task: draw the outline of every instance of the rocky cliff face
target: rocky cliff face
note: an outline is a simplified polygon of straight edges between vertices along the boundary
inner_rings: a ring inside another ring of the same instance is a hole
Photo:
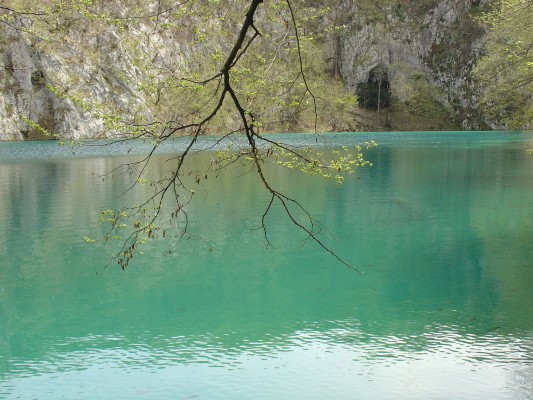
[[[101,104],[103,108],[125,114],[142,106],[142,96],[134,90],[134,86],[126,84],[126,76],[130,75],[131,81],[135,82],[135,68],[126,58],[115,37],[112,32],[103,32],[95,36],[85,36],[81,33],[77,39],[85,42],[84,48],[87,56],[73,53],[79,53],[79,47],[64,42],[56,52],[53,46],[37,51],[30,41],[19,30],[7,25],[0,24],[0,140],[86,139],[109,136],[112,132],[105,128],[104,113],[86,107],[81,98],[69,96],[68,92],[84,93],[94,104]],[[18,28],[28,28],[32,21],[21,20]],[[89,57],[88,54],[97,54],[97,57]]]
[[[54,99],[44,87],[44,76],[42,62],[26,41],[22,40],[17,31],[7,26],[0,25],[0,36],[2,40],[2,50],[0,54],[0,85],[2,94],[0,98],[0,139],[7,140],[22,140],[32,138],[36,136],[33,132],[30,137],[30,128],[21,118],[28,118],[48,124],[48,118],[54,119]]]
[[[485,119],[478,106],[476,84],[470,77],[471,68],[480,55],[483,31],[474,18],[489,0],[424,0],[420,2],[397,2],[386,0],[375,2],[344,0],[331,7],[335,25],[344,25],[344,29],[336,30],[327,36],[325,50],[335,72],[340,75],[350,91],[359,95],[361,106],[381,110],[375,115],[386,115],[386,125],[373,125],[372,112],[366,111],[370,118],[362,125],[369,129],[418,129],[407,122],[402,125],[391,119],[392,111],[430,121],[424,129],[449,129],[454,126],[470,129],[498,126]],[[53,138],[83,139],[108,136],[113,133],[106,125],[103,114],[84,106],[83,97],[90,98],[104,109],[125,117],[132,114],[149,113],[144,96],[136,86],[141,74],[113,30],[68,33],[72,39],[57,45],[40,46],[9,25],[0,23],[0,140],[29,140]],[[158,42],[164,52],[164,39],[150,36],[147,41]],[[19,20],[20,28],[31,28],[31,20]],[[184,45],[174,43],[167,51],[175,53]],[[376,86],[380,97],[372,103],[367,97],[374,96]],[[80,54],[80,43],[87,54]]]
[[[89,120],[84,121],[76,108],[70,101],[61,99],[51,93],[46,87],[48,71],[51,67],[49,60],[43,60],[22,36],[20,32],[6,25],[0,25],[0,36],[2,47],[0,54],[0,86],[2,94],[0,98],[0,140],[31,140],[51,138],[56,134],[62,137],[68,137],[74,133],[79,137],[90,137],[95,134],[87,129],[85,123],[90,124]]]
[[[470,77],[470,71],[482,52],[481,41],[484,32],[475,19],[488,1],[472,0],[427,1],[417,2],[391,2],[381,7],[375,4],[365,8],[357,5],[348,8],[344,22],[346,28],[335,38],[339,44],[330,47],[330,57],[338,60],[339,71],[347,85],[354,92],[358,92],[358,84],[375,81],[375,70],[385,71],[381,75],[386,80],[394,102],[405,106],[410,113],[424,113],[429,119],[434,114],[448,114],[462,129],[476,129],[495,124],[485,120],[480,110],[476,94],[476,84]]]

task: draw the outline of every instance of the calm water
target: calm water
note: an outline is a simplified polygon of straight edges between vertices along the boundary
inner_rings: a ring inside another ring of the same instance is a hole
[[[265,248],[261,232],[254,231],[269,198],[255,177],[235,167],[197,187],[196,201],[190,208],[191,229],[198,237],[178,243],[155,243],[126,271],[107,265],[111,248],[84,243],[83,236],[96,236],[102,229],[96,222],[100,210],[143,199],[145,187],[122,197],[131,178],[102,179],[100,174],[146,150],[142,147],[64,149],[52,143],[0,143],[0,399],[533,399],[533,158],[525,150],[532,145],[532,135],[491,133],[331,135],[331,143],[351,144],[374,138],[380,145],[366,154],[375,165],[349,177],[344,186],[291,172],[267,171],[274,186],[298,198],[325,227],[321,238],[365,274],[350,271],[311,243],[302,243],[302,235],[275,211],[269,221],[273,248]],[[161,154],[148,174],[155,177],[169,167],[168,156]],[[281,136],[285,141],[315,143],[315,136]],[[188,167],[197,169],[212,156],[198,153]],[[161,153],[177,150],[182,144],[178,140]]]

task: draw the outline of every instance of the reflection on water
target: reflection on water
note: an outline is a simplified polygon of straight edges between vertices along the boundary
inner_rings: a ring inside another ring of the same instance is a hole
[[[350,393],[360,393],[365,398],[468,398],[484,396],[488,398],[526,398],[531,392],[531,368],[529,363],[532,347],[519,339],[490,336],[483,338],[461,334],[449,329],[430,330],[420,337],[372,336],[359,331],[356,326],[344,325],[326,332],[320,326],[296,332],[288,337],[271,339],[265,342],[242,341],[239,348],[227,348],[227,339],[208,335],[191,340],[183,337],[151,337],[148,341],[132,342],[122,337],[92,337],[72,339],[66,344],[69,352],[57,350],[38,362],[21,360],[11,382],[11,390],[19,394],[58,393],[57,386],[67,398],[89,396],[96,391],[107,398],[170,398],[169,393],[210,398],[338,398],[350,398]],[[71,381],[77,382],[79,386],[69,387]]]
[[[189,212],[191,228],[199,237],[177,244],[171,256],[164,252],[172,243],[156,243],[125,273],[112,266],[105,268],[111,248],[85,245],[83,236],[96,236],[102,229],[94,222],[100,210],[138,201],[147,195],[143,187],[122,197],[131,177],[116,177],[111,184],[100,175],[127,158],[115,157],[10,160],[0,165],[0,394],[0,398],[147,398],[233,398],[292,398],[527,399],[533,397],[533,267],[533,201],[533,158],[525,153],[527,135],[476,134],[459,136],[431,134],[426,142],[422,136],[386,137],[369,155],[375,167],[359,171],[342,186],[289,172],[280,174],[266,168],[275,186],[298,198],[327,228],[321,237],[366,273],[359,275],[341,265],[311,243],[301,244],[302,235],[276,213],[269,219],[273,248],[265,248],[261,232],[254,231],[268,199],[256,178],[235,168],[198,186],[196,201]],[[156,177],[169,167],[166,156],[149,173]],[[338,135],[338,142],[360,142],[356,135]],[[192,169],[209,160],[210,154],[193,158]],[[39,144],[31,143],[33,150],[39,152]]]

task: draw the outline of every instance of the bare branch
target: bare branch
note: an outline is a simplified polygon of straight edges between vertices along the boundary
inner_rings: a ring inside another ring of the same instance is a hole
[[[149,238],[154,237],[155,222],[161,217],[164,199],[170,195],[176,200],[177,207],[171,214],[171,220],[183,216],[185,223],[178,237],[182,237],[187,233],[188,220],[184,207],[191,201],[194,192],[186,187],[182,179],[184,175],[184,165],[199,138],[206,130],[208,125],[217,115],[223,107],[227,97],[238,116],[240,127],[231,130],[213,143],[211,148],[218,146],[226,139],[238,132],[244,133],[248,145],[232,156],[211,163],[211,171],[218,171],[231,165],[244,157],[251,159],[250,171],[255,171],[265,189],[270,193],[270,200],[261,218],[261,227],[266,243],[271,246],[267,228],[267,216],[272,210],[275,203],[282,207],[290,222],[306,234],[306,238],[312,240],[341,263],[357,272],[361,272],[339,256],[319,238],[320,226],[302,204],[272,187],[262,168],[264,157],[272,153],[271,147],[276,147],[285,151],[302,162],[325,170],[329,167],[294,147],[286,145],[274,139],[264,137],[256,131],[256,120],[251,108],[252,100],[244,107],[244,101],[233,86],[232,73],[261,35],[254,23],[255,13],[264,0],[251,0],[240,29],[227,56],[219,72],[204,80],[180,78],[183,82],[187,82],[197,85],[206,85],[216,81],[216,86],[211,85],[210,97],[199,106],[197,111],[204,114],[197,122],[183,123],[176,121],[168,121],[163,124],[141,125],[143,138],[153,137],[156,141],[147,155],[140,160],[120,165],[112,173],[122,169],[135,175],[137,179],[123,194],[133,189],[144,175],[150,161],[161,144],[178,133],[189,133],[189,138],[184,150],[167,160],[177,162],[171,172],[157,181],[152,194],[141,204],[122,210],[129,217],[144,217],[143,223],[136,222],[134,229],[124,241],[117,260],[123,269],[127,267],[135,251],[135,246],[145,235]],[[312,97],[315,120],[315,132],[317,128],[317,99],[310,88],[304,69],[299,29],[293,8],[290,0],[286,0],[293,26],[299,67],[295,77],[290,84],[287,93],[295,87],[297,81],[301,78],[305,89],[298,102],[302,103],[307,93]],[[111,232],[119,228],[119,221],[122,212],[112,220]],[[271,69],[274,62],[280,55],[281,45],[276,49],[274,59],[267,67],[266,73]],[[160,10],[162,4],[158,1],[157,26],[159,15],[170,10]],[[264,153],[261,146],[262,142],[271,146]],[[287,42],[289,31],[288,27],[281,43]],[[134,138],[120,138],[114,143],[130,140]],[[150,214],[143,210],[150,205]],[[196,177],[198,183],[200,178]]]
[[[304,84],[306,88],[306,92],[309,93],[312,98],[313,102],[315,119],[314,124],[315,131],[317,131],[318,117],[316,99],[308,84],[303,68],[303,63],[301,47],[300,41],[299,32],[294,12],[291,4],[291,0],[286,0],[287,5],[289,10],[293,25],[294,29],[297,46],[300,70]]]

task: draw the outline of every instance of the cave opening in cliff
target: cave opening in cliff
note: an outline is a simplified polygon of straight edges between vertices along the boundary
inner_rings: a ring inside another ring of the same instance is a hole
[[[357,91],[359,106],[366,109],[376,110],[378,111],[382,109],[390,107],[391,87],[389,81],[388,73],[387,69],[381,66],[377,66],[370,71],[367,82],[362,82],[358,84]]]

